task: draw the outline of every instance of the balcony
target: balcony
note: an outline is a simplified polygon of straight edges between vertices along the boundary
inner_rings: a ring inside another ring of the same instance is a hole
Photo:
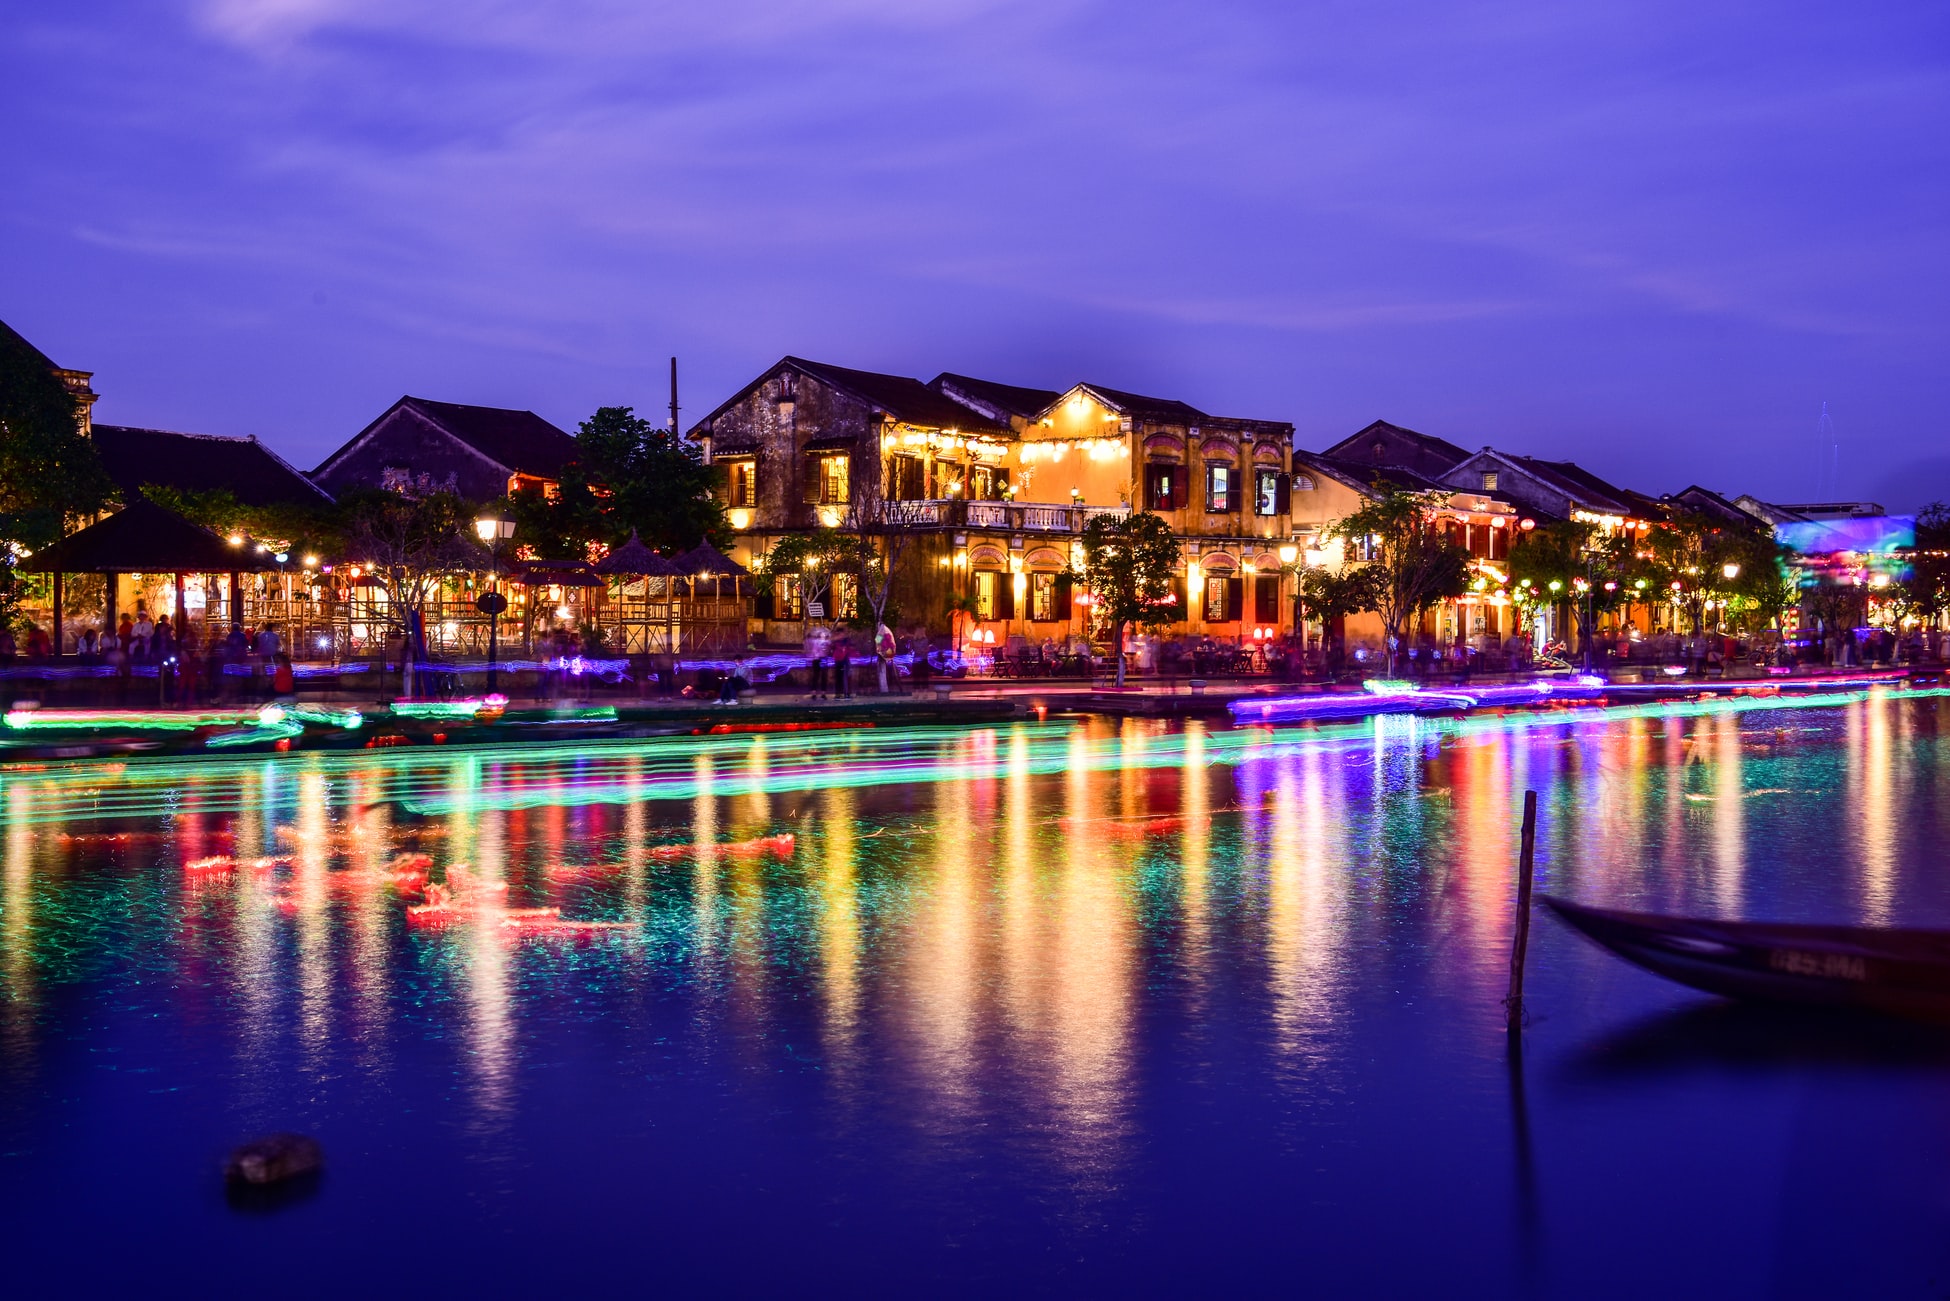
[[[960,508],[960,517],[959,522],[963,527],[1015,532],[1068,533],[1080,532],[1092,517],[1105,514],[1121,516],[1129,513],[1128,507],[1100,507],[1018,502],[973,501],[959,502],[940,502],[943,506]]]

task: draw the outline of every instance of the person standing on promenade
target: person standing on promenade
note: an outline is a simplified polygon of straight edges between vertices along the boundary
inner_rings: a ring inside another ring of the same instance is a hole
[[[834,643],[834,696],[840,698],[850,698],[852,694],[850,682],[851,647],[850,636],[843,635]]]

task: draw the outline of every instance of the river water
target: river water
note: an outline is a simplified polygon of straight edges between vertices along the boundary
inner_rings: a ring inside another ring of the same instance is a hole
[[[1530,951],[1530,1026],[1513,1061],[1502,1030],[1521,792],[1540,792],[1539,889],[1586,901],[1692,914],[1950,927],[1947,700],[1877,691],[1836,705],[1735,710],[1716,704],[1275,731],[1056,719],[987,729],[855,730],[529,750],[308,755],[0,773],[0,1207],[15,1295],[264,1291],[283,1296],[613,1288],[741,1294],[1289,1292],[1315,1296],[1941,1296],[1950,1291],[1950,1037],[1923,1028],[1767,1014],[1686,992],[1601,954],[1540,912]],[[235,1204],[218,1175],[231,1144],[276,1129],[317,1135],[328,1170],[280,1205]],[[447,912],[408,916],[421,899],[400,854],[423,854],[459,897]]]

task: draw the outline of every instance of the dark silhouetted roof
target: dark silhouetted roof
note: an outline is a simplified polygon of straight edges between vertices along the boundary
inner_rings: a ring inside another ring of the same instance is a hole
[[[0,348],[24,352],[49,370],[61,369],[38,348],[4,322],[0,320]]]
[[[1446,440],[1397,425],[1384,420],[1375,420],[1360,430],[1324,450],[1323,455],[1350,461],[1372,461],[1371,456],[1365,455],[1376,433],[1386,434],[1415,444],[1455,465],[1467,459],[1472,454]]]
[[[788,356],[783,363],[849,392],[903,422],[920,427],[996,433],[1009,432],[972,409],[954,401],[913,378],[850,369]]]
[[[274,570],[280,567],[273,557],[249,543],[234,548],[224,538],[144,498],[136,497],[126,508],[31,555],[18,566],[25,571],[43,573],[217,573]]]
[[[573,437],[530,411],[458,404],[404,396],[312,471],[313,477],[325,474],[332,465],[362,445],[375,428],[398,410],[410,411],[500,466],[512,472],[553,480],[559,479],[565,466],[580,457],[580,446]]]
[[[1060,392],[1003,384],[944,371],[927,385],[953,400],[951,388],[1007,414],[1026,419],[1034,418],[1054,404],[1061,396]]]
[[[1633,494],[1617,487],[1570,461],[1547,461],[1531,457],[1515,456],[1511,460],[1536,474],[1547,482],[1555,481],[1574,500],[1602,507],[1607,506],[1616,513],[1631,514],[1637,509]]]
[[[441,402],[407,396],[399,403],[421,414],[447,432],[512,471],[552,479],[559,478],[564,466],[580,457],[580,444],[569,434],[530,411]]]
[[[326,492],[253,437],[233,437],[179,433],[97,423],[92,430],[101,460],[110,477],[126,492],[138,491],[146,484],[158,484],[186,493],[228,491],[243,505],[258,507],[277,505],[325,505],[332,500]]]

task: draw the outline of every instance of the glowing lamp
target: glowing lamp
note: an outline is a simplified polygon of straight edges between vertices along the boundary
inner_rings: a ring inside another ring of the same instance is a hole
[[[1277,553],[1282,564],[1291,566],[1297,561],[1299,554],[1299,548],[1291,542],[1280,546]]]
[[[1725,579],[1730,581],[1736,578],[1742,570],[1738,563],[1728,562],[1722,566],[1722,573]]]

